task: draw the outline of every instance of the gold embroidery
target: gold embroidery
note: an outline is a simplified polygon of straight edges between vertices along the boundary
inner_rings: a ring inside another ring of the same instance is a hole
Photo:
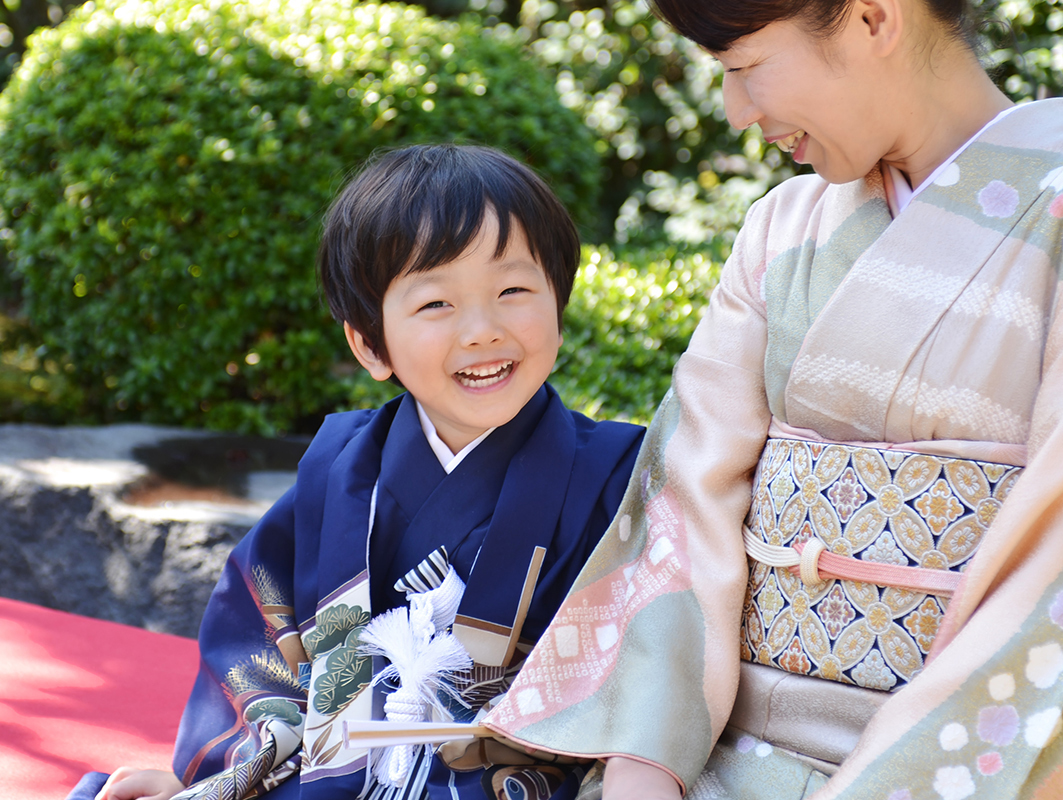
[[[768,441],[759,467],[747,524],[758,537],[773,545],[793,546],[814,536],[824,542],[831,552],[868,561],[957,571],[966,565],[1020,473],[1019,467],[892,451],[774,439]],[[946,600],[909,590],[848,581],[827,581],[810,588],[788,570],[751,562],[750,584],[742,620],[742,657],[791,671],[879,689],[897,689],[912,679],[921,669],[945,613]]]

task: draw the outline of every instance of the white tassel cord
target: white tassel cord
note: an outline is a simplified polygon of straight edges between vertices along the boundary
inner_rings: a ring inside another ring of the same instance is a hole
[[[388,720],[396,722],[423,722],[428,719],[430,707],[442,708],[437,696],[440,690],[456,697],[458,692],[445,680],[451,674],[471,668],[473,662],[455,636],[447,632],[436,634],[431,602],[410,604],[415,607],[410,611],[405,608],[394,609],[373,619],[362,631],[360,652],[367,655],[380,655],[392,662],[373,679],[373,685],[385,680],[398,679],[399,687],[386,698],[385,711]],[[378,781],[388,786],[403,786],[413,760],[415,746],[403,745],[388,748],[374,759],[372,770]]]

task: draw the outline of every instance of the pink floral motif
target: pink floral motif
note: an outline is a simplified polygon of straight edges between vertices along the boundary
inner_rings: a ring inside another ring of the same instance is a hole
[[[855,610],[846,598],[839,584],[835,583],[828,595],[818,606],[819,617],[824,624],[831,639],[836,639],[845,627],[849,625],[856,617]]]
[[[795,637],[784,653],[779,659],[779,663],[783,670],[793,673],[802,674],[808,674],[811,670],[811,663],[805,654],[799,638]]]
[[[839,478],[831,487],[827,493],[841,521],[845,524],[856,510],[866,502],[868,495],[860,484],[852,467],[847,467]]]
[[[1056,218],[1063,218],[1063,193],[1054,198],[1049,207],[1049,213]]]
[[[931,597],[927,597],[920,606],[906,617],[903,622],[904,626],[915,639],[923,653],[928,653],[939,628],[942,617],[942,612],[936,601]]]
[[[939,479],[915,501],[915,506],[933,532],[935,536],[940,535],[947,525],[961,515],[964,509],[944,479]]]
[[[978,718],[977,731],[979,738],[984,742],[998,746],[1006,746],[1011,743],[1019,732],[1020,719],[1015,707],[1010,706],[988,706],[980,710]]]
[[[1051,620],[1058,626],[1063,628],[1063,591],[1060,591],[1055,597],[1049,609],[1049,615]]]
[[[901,789],[895,791],[888,796],[887,800],[913,800],[910,790],[906,789]]]
[[[979,192],[977,198],[986,216],[997,218],[1003,218],[1011,216],[1016,210],[1019,200],[1019,193],[1012,187],[1001,180],[993,180]]]
[[[977,767],[980,774],[984,776],[990,776],[1000,772],[1003,767],[1003,761],[1000,753],[993,751],[980,755],[977,759]]]

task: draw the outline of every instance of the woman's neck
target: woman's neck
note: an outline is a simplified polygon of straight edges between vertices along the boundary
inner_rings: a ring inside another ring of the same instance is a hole
[[[895,146],[882,160],[903,172],[912,187],[917,188],[934,170],[1002,111],[1013,104],[992,82],[965,46],[955,45],[948,53],[934,57],[934,63],[913,76],[907,89],[909,114],[907,118],[897,121],[899,132]],[[893,107],[905,107],[899,103]]]

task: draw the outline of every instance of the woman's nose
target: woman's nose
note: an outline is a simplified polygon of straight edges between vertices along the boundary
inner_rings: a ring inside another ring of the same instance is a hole
[[[731,73],[725,72],[723,77],[722,90],[726,116],[730,125],[739,130],[743,130],[758,122],[762,116],[760,111],[750,97],[741,78]]]

